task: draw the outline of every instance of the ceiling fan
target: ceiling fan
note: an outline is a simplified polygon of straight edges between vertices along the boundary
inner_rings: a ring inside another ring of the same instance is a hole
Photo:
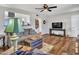
[[[47,11],[51,12],[52,10],[50,9],[57,8],[57,6],[48,7],[48,6],[49,5],[45,4],[44,3],[43,8],[34,8],[37,9],[41,9],[41,11],[39,12]]]

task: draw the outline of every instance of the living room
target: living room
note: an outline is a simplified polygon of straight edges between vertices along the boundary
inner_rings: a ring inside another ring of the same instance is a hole
[[[72,55],[79,54],[79,43],[78,39],[79,33],[77,32],[79,32],[78,28],[79,30],[78,21],[79,23],[78,17],[79,19],[79,4],[3,4],[1,5],[0,6],[0,40],[1,38],[0,43],[0,54],[3,55]],[[21,20],[15,21],[16,20],[13,20],[17,18]],[[32,46],[32,43],[36,45]],[[18,23],[20,25],[14,25],[17,24]],[[20,30],[22,28],[24,30]],[[13,29],[14,27],[15,29],[15,30]],[[22,32],[20,33],[19,31],[20,31]],[[15,24],[13,24],[14,22]],[[19,26],[20,28],[18,28]],[[3,37],[3,41],[2,39]]]

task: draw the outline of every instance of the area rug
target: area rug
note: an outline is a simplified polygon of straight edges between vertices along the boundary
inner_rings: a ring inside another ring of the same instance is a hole
[[[45,43],[43,43],[43,46],[40,50],[46,53],[47,53],[55,46]]]

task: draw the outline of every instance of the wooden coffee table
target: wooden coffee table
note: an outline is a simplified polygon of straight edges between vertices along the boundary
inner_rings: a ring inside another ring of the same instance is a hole
[[[32,49],[37,48],[41,48],[43,43],[43,40],[41,35],[31,35],[27,36],[24,36],[20,38],[21,40],[25,42],[25,45],[27,45],[31,47]]]

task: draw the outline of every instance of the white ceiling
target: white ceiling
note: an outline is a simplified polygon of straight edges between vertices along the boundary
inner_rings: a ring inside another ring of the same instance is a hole
[[[27,11],[32,13],[39,14],[44,14],[44,13],[49,15],[53,15],[57,14],[70,12],[77,11],[79,10],[79,4],[49,4],[47,5],[51,7],[52,6],[57,6],[57,8],[52,9],[51,8],[52,12],[40,12],[40,10],[36,10],[35,8],[40,8],[44,5],[42,4],[6,4],[4,5],[0,5],[1,6],[5,6],[6,7],[19,9]]]

